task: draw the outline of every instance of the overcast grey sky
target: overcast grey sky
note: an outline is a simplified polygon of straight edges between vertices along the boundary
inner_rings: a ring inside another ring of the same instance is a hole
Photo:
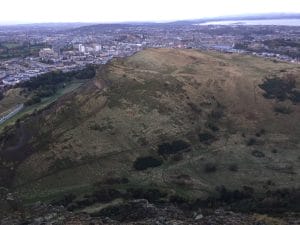
[[[258,13],[281,12],[296,12],[300,13],[300,0],[0,0],[0,23],[28,23],[35,22],[39,23],[48,22],[110,22],[133,21],[166,21],[186,19],[196,19],[206,17],[210,17],[226,15],[234,15]]]

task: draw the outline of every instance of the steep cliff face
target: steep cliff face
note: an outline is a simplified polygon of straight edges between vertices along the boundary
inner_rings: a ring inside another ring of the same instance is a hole
[[[24,199],[31,202],[39,199],[50,200],[65,193],[73,192],[79,194],[88,192],[96,186],[106,185],[122,190],[130,188],[155,188],[165,191],[169,195],[178,195],[188,198],[205,198],[214,194],[222,185],[228,190],[242,190],[246,189],[258,194],[283,188],[299,188],[300,157],[299,153],[300,121],[300,107],[297,99],[300,82],[300,65],[279,63],[255,57],[188,50],[148,49],[125,59],[116,59],[100,70],[94,80],[74,92],[68,94],[42,111],[24,119],[15,126],[5,130],[1,135],[0,142],[0,175],[1,183],[19,192]],[[122,179],[127,182],[107,182],[111,179],[114,181]]]

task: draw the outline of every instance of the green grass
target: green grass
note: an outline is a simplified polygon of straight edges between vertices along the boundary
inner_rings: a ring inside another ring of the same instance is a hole
[[[59,89],[53,96],[45,98],[44,97],[40,103],[29,106],[24,107],[21,111],[11,118],[4,123],[0,125],[0,132],[2,132],[5,127],[13,124],[19,119],[20,119],[25,116],[28,115],[32,114],[34,111],[39,110],[40,110],[46,107],[50,104],[56,101],[57,99],[66,94],[73,91],[78,88],[83,84],[86,83],[83,81],[75,81],[66,85],[66,87],[62,88]]]
[[[93,185],[87,184],[81,184],[83,185],[79,185],[69,186],[61,189],[57,189],[49,191],[45,189],[45,191],[44,192],[40,191],[37,195],[35,192],[27,193],[25,195],[21,195],[23,202],[28,205],[32,204],[38,201],[40,201],[46,203],[51,203],[53,200],[62,198],[64,195],[72,193],[76,195],[77,196],[83,195],[83,194],[92,192],[94,189]]]
[[[0,101],[0,116],[4,116],[5,115],[15,107],[16,105],[24,103],[26,101],[26,97],[23,95],[22,94],[22,88],[15,88],[7,91],[4,98]]]

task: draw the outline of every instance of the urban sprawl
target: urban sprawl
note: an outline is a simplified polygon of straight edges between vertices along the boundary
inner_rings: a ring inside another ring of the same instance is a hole
[[[0,27],[0,56],[5,53],[9,55],[1,58],[0,59],[0,88],[6,88],[46,73],[57,70],[65,72],[81,69],[90,64],[104,64],[114,57],[124,57],[146,48],[186,48],[221,51],[229,53],[252,54],[261,56],[295,63],[299,63],[299,55],[291,53],[299,51],[299,39],[300,27],[294,27],[262,26],[206,26],[195,24],[138,24],[134,25],[118,24],[110,25],[93,25],[74,28],[67,25],[57,27],[53,25],[39,27],[31,26],[22,26]],[[11,52],[16,53],[15,46],[20,46],[18,50],[27,52],[23,55],[15,55],[10,56]]]

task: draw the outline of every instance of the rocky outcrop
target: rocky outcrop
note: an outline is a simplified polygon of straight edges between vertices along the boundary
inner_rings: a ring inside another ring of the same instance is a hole
[[[158,205],[150,204],[146,199],[140,199],[105,208],[96,213],[91,214],[79,212],[72,212],[68,211],[63,207],[56,207],[40,203],[37,203],[23,211],[15,211],[12,213],[7,215],[0,220],[0,225],[51,225],[92,225],[100,225],[104,224],[113,225],[117,225],[121,224],[126,225],[208,225],[269,225],[268,221],[280,221],[280,224],[297,224],[297,220],[298,216],[291,217],[287,217],[284,219],[270,219],[266,220],[265,217],[254,215],[237,213],[220,209],[215,210],[210,212],[206,209],[194,211],[186,211],[181,209],[174,205]]]

